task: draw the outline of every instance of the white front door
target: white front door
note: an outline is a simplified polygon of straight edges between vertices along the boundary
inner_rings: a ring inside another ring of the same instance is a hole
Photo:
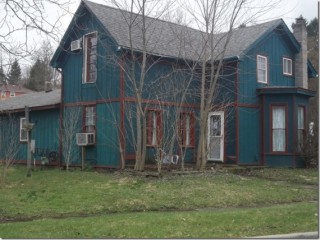
[[[208,142],[207,146],[208,150],[208,160],[219,161],[223,161],[224,149],[224,112],[220,111],[216,112],[213,112],[209,113],[208,118]]]

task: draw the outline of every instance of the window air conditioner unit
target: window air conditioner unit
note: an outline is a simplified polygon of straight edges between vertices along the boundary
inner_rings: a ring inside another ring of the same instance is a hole
[[[79,40],[75,40],[71,42],[71,51],[76,51],[81,49],[81,39],[77,39]]]
[[[77,133],[76,136],[76,141],[78,146],[82,146],[93,145],[95,144],[95,133]]]

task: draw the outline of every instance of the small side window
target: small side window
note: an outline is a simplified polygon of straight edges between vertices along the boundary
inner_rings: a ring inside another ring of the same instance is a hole
[[[268,83],[268,58],[264,56],[258,55],[257,56],[257,81],[261,83]]]
[[[23,142],[27,142],[28,140],[28,132],[26,128],[25,127],[26,122],[26,118],[20,118],[20,141]]]
[[[293,75],[292,66],[292,60],[288,58],[283,58],[283,74],[288,76],[292,76]]]

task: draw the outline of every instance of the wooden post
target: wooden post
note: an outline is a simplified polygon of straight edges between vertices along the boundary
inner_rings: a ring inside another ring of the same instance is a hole
[[[25,113],[26,123],[27,129],[26,127],[27,133],[27,177],[31,177],[31,133],[31,129],[29,127],[30,120],[29,113],[29,107],[27,106],[25,106]]]
[[[84,170],[85,165],[86,151],[85,146],[82,146],[82,170]]]

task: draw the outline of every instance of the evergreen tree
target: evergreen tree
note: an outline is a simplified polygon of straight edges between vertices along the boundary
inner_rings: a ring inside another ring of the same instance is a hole
[[[316,37],[318,33],[318,20],[319,19],[315,18],[314,19],[310,21],[310,22],[307,26],[308,37]]]
[[[16,85],[20,82],[21,78],[21,69],[17,60],[18,59],[15,59],[12,65],[11,64],[11,68],[8,76],[8,83],[11,84]]]
[[[6,85],[6,77],[2,66],[0,66],[0,85]]]
[[[38,58],[33,65],[30,70],[30,75],[27,84],[24,86],[32,90],[37,91],[41,91],[45,90],[45,83],[46,81],[50,81],[50,74],[48,71],[49,68],[48,67],[46,63],[47,62],[42,61]]]

